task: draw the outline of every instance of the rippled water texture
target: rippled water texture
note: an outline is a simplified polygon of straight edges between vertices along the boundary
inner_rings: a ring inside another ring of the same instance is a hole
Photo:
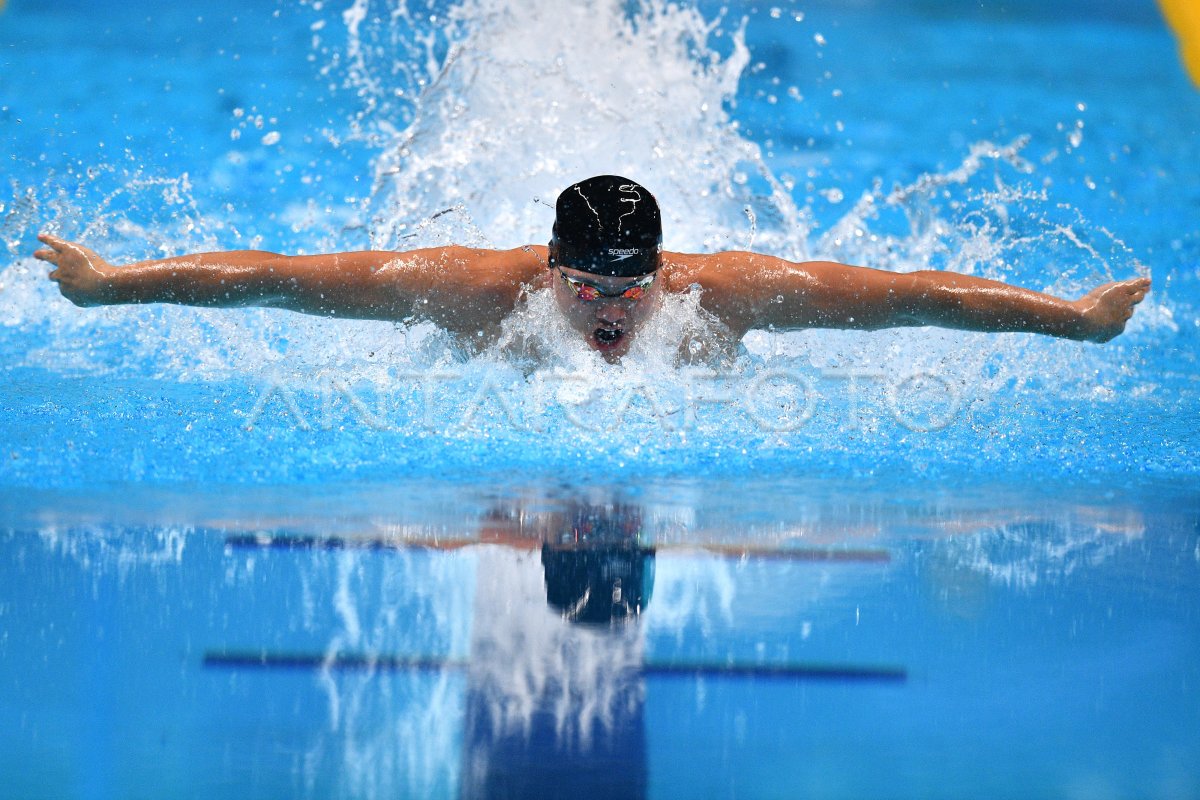
[[[618,488],[553,486],[466,488],[441,482],[390,487],[325,487],[323,491],[246,489],[206,495],[150,489],[87,498],[35,493],[36,514],[0,501],[0,711],[8,723],[0,734],[4,797],[204,796],[209,797],[762,797],[1196,797],[1200,790],[1193,757],[1200,743],[1197,499],[1193,489],[1160,481],[1138,489],[984,484],[958,491],[864,481],[681,482]],[[641,606],[638,619],[606,624],[567,621],[562,591],[588,563],[548,549],[586,521],[591,534],[620,534],[618,550],[574,552],[623,569],[622,600]]]

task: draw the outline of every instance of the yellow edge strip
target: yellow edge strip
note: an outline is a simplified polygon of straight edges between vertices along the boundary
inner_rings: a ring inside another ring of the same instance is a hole
[[[1200,89],[1200,3],[1195,0],[1159,0],[1160,6],[1167,21],[1173,29],[1179,41],[1180,54],[1185,68],[1195,85]]]

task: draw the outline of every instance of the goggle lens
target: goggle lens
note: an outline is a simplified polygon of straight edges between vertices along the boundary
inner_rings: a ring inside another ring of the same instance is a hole
[[[597,300],[603,297],[618,298],[634,301],[640,300],[644,297],[649,286],[653,283],[655,275],[651,274],[641,279],[636,283],[616,293],[611,294],[604,292],[598,287],[592,284],[572,278],[560,271],[560,274],[577,297],[582,301],[589,302]]]

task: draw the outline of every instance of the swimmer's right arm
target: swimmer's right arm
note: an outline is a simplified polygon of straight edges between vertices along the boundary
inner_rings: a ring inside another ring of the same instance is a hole
[[[480,271],[494,277],[497,271],[485,269],[507,254],[457,247],[434,248],[403,253],[374,251],[305,256],[290,256],[250,250],[195,254],[114,267],[92,250],[44,233],[38,239],[48,246],[33,255],[55,266],[50,275],[67,299],[81,306],[138,303],[167,303],[214,307],[273,307],[325,316],[405,321],[415,315],[452,328],[454,322],[471,316],[473,301],[485,313],[504,303],[505,287],[485,278],[473,279]],[[518,286],[514,286],[507,293],[515,304]]]
[[[58,283],[64,297],[81,306],[120,304],[165,303],[213,307],[237,307],[256,306],[279,307],[312,314],[393,319],[411,314],[414,292],[397,291],[396,282],[384,280],[378,273],[390,262],[398,259],[400,254],[376,252],[290,257],[264,251],[247,250],[196,254],[140,262],[116,268],[90,249],[44,233],[38,239],[50,247],[33,255],[56,266],[48,277]]]

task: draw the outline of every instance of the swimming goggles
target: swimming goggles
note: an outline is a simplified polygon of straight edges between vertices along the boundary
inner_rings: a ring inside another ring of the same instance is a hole
[[[578,299],[587,302],[595,301],[601,298],[617,298],[635,301],[641,300],[655,279],[656,273],[648,274],[622,289],[612,292],[608,292],[597,286],[588,282],[570,277],[563,272],[561,268],[557,268],[561,277],[567,284]]]

